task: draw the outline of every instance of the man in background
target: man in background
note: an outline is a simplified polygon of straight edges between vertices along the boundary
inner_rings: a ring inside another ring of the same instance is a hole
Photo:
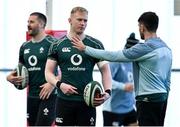
[[[110,66],[112,77],[112,94],[110,98],[103,104],[103,110],[104,126],[137,126],[137,117],[135,105],[134,86],[133,76],[132,69],[132,63],[130,62],[124,62],[120,63],[116,62],[112,62],[111,61]]]
[[[34,12],[30,14],[28,21],[28,33],[32,38],[28,41],[22,44],[20,48],[19,55],[19,63],[23,64],[28,70],[29,76],[28,92],[27,97],[27,124],[30,126],[51,126],[53,123],[55,119],[55,107],[56,91],[54,86],[49,83],[46,82],[44,71],[45,71],[45,66],[49,49],[51,43],[57,42],[58,40],[51,36],[45,34],[45,28],[47,21],[47,19],[45,15],[39,12]],[[22,77],[17,75],[16,71],[12,71],[7,77],[7,80],[13,84],[17,84],[22,82]]]

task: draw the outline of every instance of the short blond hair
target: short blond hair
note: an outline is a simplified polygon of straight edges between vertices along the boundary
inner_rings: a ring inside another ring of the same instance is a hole
[[[74,7],[71,11],[71,15],[77,12],[84,12],[88,14],[87,8],[86,10],[84,7],[76,6],[78,7]]]

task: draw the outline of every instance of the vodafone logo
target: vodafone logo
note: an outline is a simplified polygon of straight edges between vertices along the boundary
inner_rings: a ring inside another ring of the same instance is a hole
[[[37,63],[37,57],[34,55],[33,55],[29,57],[28,61],[31,66],[35,66]]]
[[[82,56],[78,54],[75,54],[71,56],[71,63],[76,66],[80,65],[82,62]]]

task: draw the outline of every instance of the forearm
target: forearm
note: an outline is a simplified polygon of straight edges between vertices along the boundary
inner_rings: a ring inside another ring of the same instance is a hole
[[[45,74],[46,81],[51,84],[55,86],[57,82],[58,81],[60,80],[56,77],[59,77],[55,75],[54,70],[56,69],[57,65],[56,61],[55,61],[48,59],[46,63]],[[60,76],[59,78],[61,78]]]
[[[57,82],[58,81],[59,81],[57,77],[58,76],[53,75],[55,74],[51,72],[47,72],[47,70],[45,73],[46,81],[51,84],[55,86]]]
[[[118,89],[124,91],[125,89],[125,84],[124,83],[113,80],[112,81],[112,89]]]
[[[112,85],[111,78],[112,80],[110,69],[108,64],[104,64],[106,65],[102,65],[104,66],[100,68],[100,71],[102,75],[102,82],[104,89],[105,90],[110,89],[111,91],[112,87]]]
[[[129,59],[124,56],[122,51],[121,50],[117,51],[108,51],[97,49],[92,48],[88,46],[86,46],[85,51],[85,53],[93,57],[104,60],[115,62],[126,61],[130,61]]]

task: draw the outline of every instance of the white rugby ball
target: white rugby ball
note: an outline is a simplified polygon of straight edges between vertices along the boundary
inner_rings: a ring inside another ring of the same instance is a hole
[[[88,106],[95,107],[93,104],[94,98],[97,97],[97,98],[100,97],[103,91],[103,89],[100,83],[96,81],[91,81],[91,82],[87,84],[84,90],[84,95],[83,96],[85,101]]]
[[[29,82],[29,76],[27,68],[22,64],[20,62],[16,68],[17,76],[22,76],[23,79],[21,83],[15,84],[14,85],[17,89],[21,90],[27,87],[27,86]]]

